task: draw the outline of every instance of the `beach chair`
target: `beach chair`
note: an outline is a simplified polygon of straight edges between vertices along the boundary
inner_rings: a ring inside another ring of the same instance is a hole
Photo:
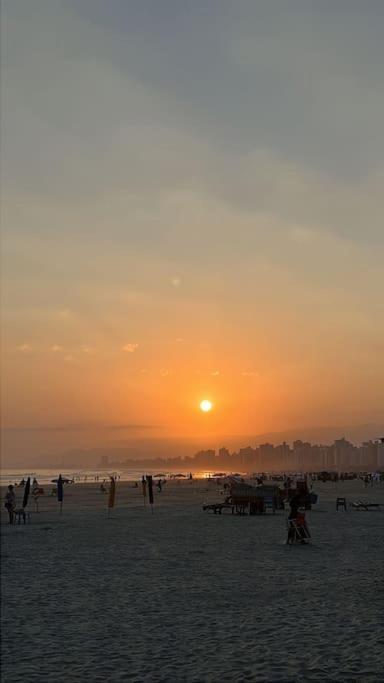
[[[225,503],[221,503],[209,504],[203,505],[203,510],[206,511],[213,511],[215,515],[216,514],[222,514],[222,511],[226,509],[230,509],[232,514],[234,514],[234,505],[228,502],[223,502]]]
[[[365,502],[366,501],[357,500],[359,501],[352,502],[351,505],[354,509],[360,511],[364,511],[381,510],[383,506],[379,503]]]
[[[304,515],[300,514],[297,518],[293,519],[287,518],[287,539],[286,543],[289,544],[298,543],[305,544],[311,536]]]

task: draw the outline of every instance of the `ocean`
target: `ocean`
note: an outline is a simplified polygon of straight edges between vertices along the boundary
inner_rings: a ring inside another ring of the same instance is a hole
[[[19,484],[21,480],[25,480],[29,477],[36,478],[39,484],[46,484],[50,483],[61,473],[64,478],[73,479],[78,483],[85,483],[100,482],[113,476],[123,481],[131,481],[140,480],[143,475],[151,475],[155,477],[172,474],[168,470],[150,469],[144,468],[140,470],[129,468],[120,468],[107,470],[97,469],[71,469],[37,468],[32,470],[16,468],[6,468],[0,470],[0,485],[5,486],[11,484]],[[212,475],[213,472],[203,471],[201,472],[194,472],[193,476],[197,478],[204,478]],[[190,472],[181,469],[176,472],[187,477]]]

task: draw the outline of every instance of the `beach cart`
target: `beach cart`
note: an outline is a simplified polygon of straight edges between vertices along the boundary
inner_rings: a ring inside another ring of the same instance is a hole
[[[234,506],[237,514],[263,515],[270,509],[275,514],[276,510],[284,509],[282,494],[278,486],[270,485],[252,486],[246,483],[232,482],[230,486],[230,501]]]

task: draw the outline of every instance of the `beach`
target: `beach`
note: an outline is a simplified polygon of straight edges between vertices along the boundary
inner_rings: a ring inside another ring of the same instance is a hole
[[[384,608],[384,584],[381,571],[384,565],[384,511],[356,511],[348,503],[361,499],[384,503],[384,484],[365,487],[361,480],[314,484],[320,500],[306,516],[312,536],[310,545],[286,546],[286,511],[260,516],[203,513],[202,504],[223,500],[222,487],[204,480],[168,481],[160,494],[154,486],[155,507],[144,506],[141,488],[134,488],[132,482],[117,482],[116,505],[108,517],[107,496],[99,491],[100,482],[65,486],[62,515],[56,498],[45,495],[39,499],[39,512],[34,512],[34,502],[30,499],[31,524],[8,526],[2,487],[2,665],[4,681],[94,682],[117,681],[185,683],[248,681],[285,682],[339,681],[382,682]],[[347,497],[347,511],[335,509],[337,496]],[[21,504],[22,488],[15,490]]]

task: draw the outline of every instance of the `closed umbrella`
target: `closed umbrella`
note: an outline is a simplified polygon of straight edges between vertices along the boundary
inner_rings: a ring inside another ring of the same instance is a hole
[[[148,490],[149,500],[151,507],[151,511],[153,515],[153,505],[154,501],[153,492],[153,479],[151,475],[147,475],[146,478],[148,486]]]
[[[60,514],[62,513],[63,495],[63,479],[61,475],[62,474],[60,474],[57,481],[57,495],[58,501],[60,504]]]
[[[108,515],[110,514],[110,510],[114,507],[115,501],[116,485],[115,478],[111,476],[111,480],[110,487],[108,501]]]
[[[28,477],[25,487],[24,491],[23,498],[22,508],[24,509],[27,505],[29,497],[30,491],[30,477]]]

